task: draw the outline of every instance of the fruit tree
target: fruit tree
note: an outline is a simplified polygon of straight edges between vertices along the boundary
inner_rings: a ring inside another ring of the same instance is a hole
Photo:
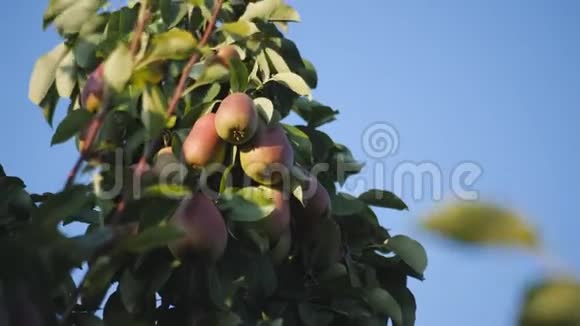
[[[422,245],[404,235],[393,235],[380,224],[371,206],[403,210],[408,208],[401,199],[386,190],[370,189],[357,197],[339,191],[346,180],[364,167],[347,149],[318,128],[335,120],[339,112],[313,99],[312,91],[317,85],[317,71],[284,32],[300,19],[298,12],[281,0],[134,0],[119,8],[102,0],[50,0],[43,18],[44,27],[55,28],[64,41],[37,60],[30,81],[30,100],[39,106],[50,125],[59,100],[68,103],[68,113],[55,129],[52,145],[74,141],[80,153],[59,193],[28,194],[24,182],[1,171],[0,248],[1,262],[12,261],[11,265],[2,267],[0,277],[0,325],[386,325],[414,325],[416,302],[406,284],[409,277],[422,280],[428,262]],[[86,226],[75,237],[63,233],[70,223]],[[298,126],[284,122],[291,111],[304,121]]]

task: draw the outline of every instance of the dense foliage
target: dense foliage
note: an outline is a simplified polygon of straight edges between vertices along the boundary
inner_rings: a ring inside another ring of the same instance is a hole
[[[407,286],[408,277],[422,279],[428,261],[421,244],[403,235],[392,236],[379,222],[370,206],[403,210],[408,207],[390,191],[371,189],[357,198],[339,191],[339,186],[363,168],[347,149],[318,128],[336,119],[338,111],[313,99],[312,90],[318,85],[314,64],[302,57],[295,43],[283,34],[291,22],[299,21],[299,13],[280,0],[245,1],[173,0],[131,1],[119,9],[98,0],[51,0],[44,16],[44,26],[54,26],[64,41],[37,61],[31,78],[29,98],[39,106],[50,125],[59,100],[69,102],[67,116],[57,125],[51,144],[59,144],[74,139],[80,155],[61,193],[28,194],[21,179],[1,173],[0,232],[0,325],[282,325],[384,325],[388,319],[395,325],[414,325],[416,304]],[[87,225],[85,233],[70,238],[61,229],[72,223]],[[292,111],[305,122],[301,125],[290,125],[283,122]],[[89,182],[76,181],[81,172]],[[75,283],[72,275],[85,275]]]

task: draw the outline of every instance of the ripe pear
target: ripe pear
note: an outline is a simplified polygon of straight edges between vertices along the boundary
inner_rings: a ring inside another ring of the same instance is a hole
[[[185,140],[182,147],[182,152],[185,162],[191,166],[198,168],[203,167],[211,163],[221,163],[225,157],[225,147],[226,145],[218,135],[215,126],[216,114],[210,113],[198,118]]]
[[[264,185],[275,185],[279,183],[283,180],[289,180],[290,167],[294,164],[294,153],[290,143],[283,129],[279,126],[273,127],[264,127],[259,130],[253,140],[251,145],[241,149],[240,154],[240,160],[242,168],[246,174],[253,180]]]
[[[273,201],[274,209],[270,215],[260,221],[261,225],[271,241],[278,241],[282,234],[288,230],[290,226],[290,209],[289,202],[285,197],[285,196],[282,190],[272,188],[262,187],[266,192],[267,196]]]
[[[220,212],[213,202],[204,195],[199,193],[183,199],[170,221],[174,225],[183,231],[185,235],[180,239],[175,241],[169,245],[171,252],[177,257],[184,259],[195,257],[203,257],[213,261],[219,260],[223,255],[227,244],[228,234],[224,220]]]
[[[187,176],[187,169],[179,160],[173,153],[172,147],[168,146],[163,148],[155,155],[154,159],[154,163],[152,169],[154,173],[158,178],[161,184],[182,184]]]
[[[216,56],[217,61],[221,64],[226,67],[229,67],[229,62],[233,59],[240,59],[240,56],[235,46],[231,45],[227,45],[222,47],[217,51]]]
[[[326,217],[330,215],[331,203],[330,197],[327,191],[317,179],[315,176],[311,175],[310,174],[308,182],[308,187],[305,191],[306,196],[305,200],[304,215],[310,219],[316,219]]]
[[[89,75],[81,94],[81,104],[84,108],[90,112],[94,112],[98,111],[102,103],[104,94],[104,64],[101,64]]]
[[[253,100],[249,96],[244,93],[234,93],[227,96],[221,103],[216,113],[215,122],[215,128],[219,136],[226,141],[235,145],[240,145],[245,143],[253,137],[258,127],[258,115]]]

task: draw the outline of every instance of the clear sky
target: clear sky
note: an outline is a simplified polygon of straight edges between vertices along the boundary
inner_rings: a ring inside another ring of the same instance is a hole
[[[290,1],[301,12],[303,23],[292,26],[290,33],[304,55],[318,67],[320,84],[314,95],[323,102],[341,111],[338,121],[323,128],[338,141],[348,145],[357,157],[372,167],[383,167],[383,176],[367,170],[358,183],[392,185],[395,172],[402,164],[431,162],[441,170],[445,199],[455,198],[449,186],[451,173],[464,161],[474,162],[484,171],[473,187],[484,199],[497,201],[527,215],[541,233],[549,250],[568,262],[576,275],[580,275],[580,218],[577,213],[580,193],[580,143],[577,130],[580,120],[580,2],[573,0],[487,0],[483,1],[447,0],[429,1],[409,0],[313,1]],[[407,213],[378,210],[382,223],[397,233],[409,234],[423,242],[431,256],[425,282],[410,281],[419,305],[417,325],[511,325],[516,315],[521,291],[526,284],[542,276],[544,271],[535,259],[510,252],[461,248],[428,235],[417,228],[417,220],[442,201],[434,199],[428,183],[419,197],[413,196],[413,184],[405,183],[400,194],[411,207]],[[41,32],[41,16],[44,5],[18,1],[11,4],[0,24],[3,34],[0,68],[5,77],[0,80],[0,87],[3,98],[0,119],[0,160],[9,174],[23,176],[31,191],[57,191],[76,156],[73,143],[49,148],[51,129],[44,123],[39,110],[27,100],[28,79],[35,59],[59,42],[54,32]],[[364,130],[377,122],[386,122],[396,129],[399,142],[398,151],[381,160],[364,152]],[[62,107],[56,117],[56,123],[62,118]]]

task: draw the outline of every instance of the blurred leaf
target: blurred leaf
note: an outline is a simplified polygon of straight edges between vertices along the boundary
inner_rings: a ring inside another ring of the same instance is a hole
[[[47,24],[51,22],[56,17],[76,2],[76,0],[50,0],[49,4],[43,15],[44,28],[46,28]]]
[[[359,196],[359,199],[369,205],[374,206],[386,208],[390,208],[400,210],[407,210],[408,208],[406,204],[397,196],[391,192],[382,190],[373,189],[368,191],[367,191]]]
[[[110,55],[105,62],[104,71],[104,79],[108,87],[118,93],[121,93],[132,76],[133,70],[133,58],[128,47],[124,44],[120,44]]]
[[[224,23],[221,27],[222,30],[230,34],[242,37],[247,37],[259,31],[258,30],[255,24],[247,21],[240,20],[235,22],[229,23]]]
[[[73,48],[74,58],[77,65],[82,68],[87,69],[94,67],[96,65],[97,61],[96,53],[98,45],[102,39],[102,35],[93,34],[78,39],[75,43]]]
[[[166,245],[170,242],[180,238],[184,235],[182,230],[180,230],[168,224],[164,224],[154,227],[150,227],[138,235],[130,238],[123,245],[124,249],[134,253],[143,253],[155,248],[167,246]]]
[[[89,205],[93,199],[92,195],[88,191],[87,187],[78,185],[75,185],[61,192],[49,197],[47,200],[34,211],[34,218],[36,222],[48,226],[56,225],[60,220],[76,214],[84,210]]]
[[[73,51],[68,51],[66,56],[62,59],[57,69],[55,74],[57,91],[61,97],[70,98],[76,85],[77,81],[77,71],[75,63],[75,59]]]
[[[111,286],[112,281],[119,268],[120,263],[109,256],[100,256],[90,267],[85,280],[84,286],[81,290],[82,299],[81,300],[83,306],[90,310],[93,310],[99,307],[108,290]],[[107,322],[106,325],[110,325]]]
[[[382,315],[387,316],[393,320],[394,325],[402,325],[402,313],[401,308],[395,299],[385,290],[381,288],[373,288],[365,291],[365,298],[372,309],[376,313]]]
[[[54,82],[56,73],[60,63],[67,54],[69,49],[63,42],[50,51],[39,58],[35,63],[29,84],[29,98],[35,105],[40,105],[43,100],[46,96]]]
[[[153,36],[148,52],[138,66],[146,65],[152,62],[163,60],[183,60],[189,58],[194,52],[197,46],[197,42],[193,35],[187,31],[178,28],[174,28],[166,32],[159,34]]]
[[[232,92],[243,92],[247,89],[248,85],[248,71],[245,65],[240,59],[236,58],[232,58],[230,61],[230,68],[229,66],[230,74],[230,86]]]
[[[228,217],[234,221],[243,222],[256,222],[270,215],[274,209],[274,205],[269,190],[265,187],[246,187],[236,190],[228,190],[223,194],[218,203],[218,207],[225,212]]]
[[[160,86],[156,85],[148,85],[143,92],[141,119],[148,133],[149,139],[155,139],[166,126],[165,117],[167,110],[167,100]]]
[[[279,73],[271,77],[271,80],[278,82],[284,85],[293,91],[298,95],[312,97],[310,88],[302,78],[302,77],[294,73],[287,72],[285,73]]]
[[[431,214],[422,223],[425,228],[457,241],[483,245],[495,245],[520,247],[533,249],[538,247],[540,242],[535,230],[521,217],[506,209],[491,204],[481,203],[458,203],[453,205],[445,207]]]
[[[74,110],[69,113],[58,126],[53,136],[51,141],[51,145],[59,144],[64,142],[68,140],[74,136],[79,132],[85,128],[92,118],[92,114],[86,110],[78,109],[80,110]]]
[[[98,10],[104,2],[100,0],[76,0],[72,5],[68,6],[57,14],[49,18],[54,18],[52,22],[60,34],[65,35],[75,34],[81,31],[83,25],[92,20],[91,18],[96,15]],[[45,26],[52,19],[46,19],[50,17],[45,15]]]
[[[240,18],[240,20],[250,20],[257,19],[275,21],[299,21],[300,18],[297,12],[291,7],[287,5],[281,0],[265,0],[253,3],[249,3],[245,12]]]
[[[528,290],[525,296],[525,301],[521,311],[518,324],[522,326],[565,326],[580,325],[580,283],[571,279],[554,279],[550,280],[546,280],[541,283],[534,286]]]
[[[168,0],[160,0],[159,4],[162,20],[167,24],[169,28],[173,28],[175,26],[186,16],[188,12],[188,8],[186,3],[180,1]]]
[[[300,17],[297,11],[295,10],[291,7],[285,4],[282,4],[282,5],[276,8],[269,18],[270,21],[291,22],[298,22],[300,21]]]
[[[404,235],[397,235],[387,240],[386,247],[396,254],[417,273],[421,275],[424,273],[428,262],[426,251],[420,243]]]
[[[158,184],[147,187],[143,193],[145,197],[166,197],[170,198],[179,199],[184,198],[191,194],[191,190],[185,186],[173,184]]]

